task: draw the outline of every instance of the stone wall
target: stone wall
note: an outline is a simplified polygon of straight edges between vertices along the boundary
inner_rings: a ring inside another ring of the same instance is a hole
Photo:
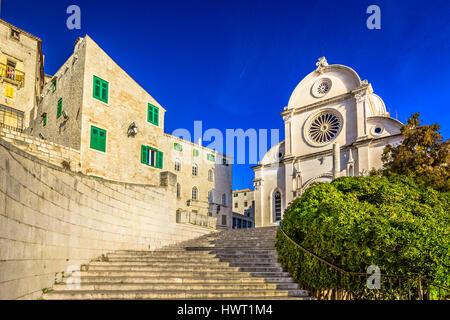
[[[20,149],[43,160],[59,167],[63,167],[63,162],[69,165],[72,171],[80,171],[80,155],[79,151],[74,149],[55,144],[55,143],[37,138],[24,133],[20,133],[16,131],[3,128],[0,128],[0,138],[10,143],[19,149]]]
[[[111,251],[123,249],[144,250],[153,250],[163,246],[196,237],[214,231],[214,229],[176,223],[176,188],[169,186],[164,187],[121,183],[91,177],[58,168],[24,152],[0,138],[0,299],[35,299],[41,296],[43,288],[49,288],[61,272],[66,271],[71,266],[78,266]]]

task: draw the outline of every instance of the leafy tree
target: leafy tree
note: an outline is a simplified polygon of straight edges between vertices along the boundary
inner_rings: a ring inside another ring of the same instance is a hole
[[[387,145],[382,155],[383,169],[379,170],[377,174],[388,176],[395,174],[401,174],[415,177],[419,181],[428,184],[439,190],[450,191],[450,140],[444,140],[439,132],[440,127],[437,123],[430,125],[421,125],[420,113],[414,113],[401,128],[401,132],[404,138],[403,142],[397,146]]]
[[[328,262],[347,271],[364,273],[369,265],[377,265],[383,274],[416,276],[421,275],[423,278],[450,287],[450,192],[442,192],[422,183],[418,183],[413,176],[392,175],[388,177],[341,177],[330,183],[322,183],[312,186],[299,198],[293,201],[284,212],[282,223],[284,232],[297,243]],[[344,279],[309,255],[304,253],[289,242],[279,231],[277,237],[277,249],[280,262],[304,288],[320,290],[341,286]],[[363,283],[349,280],[348,290],[352,290],[351,285]],[[389,288],[389,283],[385,283],[385,288]]]

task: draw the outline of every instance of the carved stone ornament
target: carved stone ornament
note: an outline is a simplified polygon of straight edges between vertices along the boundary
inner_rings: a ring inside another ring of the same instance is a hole
[[[325,57],[320,57],[322,58],[319,58],[317,63],[316,64],[317,68],[316,72],[317,70],[320,74],[323,73],[323,68],[327,66],[328,66],[328,65],[327,61]]]
[[[361,103],[359,102],[364,102],[367,96],[365,93],[358,93],[360,94],[356,94],[355,97],[354,95],[356,102]]]

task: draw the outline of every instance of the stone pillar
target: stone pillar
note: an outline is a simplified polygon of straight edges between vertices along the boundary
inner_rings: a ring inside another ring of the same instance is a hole
[[[263,189],[262,180],[260,179],[256,179],[252,182],[254,182],[254,190],[255,188],[254,197],[254,201],[255,205],[254,210],[254,219],[255,227],[263,227],[264,225],[263,218],[264,220],[264,212],[263,193]]]
[[[284,210],[293,199],[294,197],[294,193],[295,189],[293,189],[293,180],[295,179],[295,175],[293,162],[291,159],[291,161],[284,164],[285,178],[285,195],[284,193],[285,199],[285,207],[281,209],[284,211]]]
[[[283,116],[283,120],[285,121],[285,157],[292,155],[293,150],[292,152],[291,125],[291,116],[290,114]]]
[[[356,140],[362,140],[366,138],[367,138],[366,119],[366,107],[365,105],[367,100],[367,96],[365,92],[363,92],[355,95],[356,107],[356,116],[357,132],[357,136]]]
[[[339,143],[335,143],[333,146],[333,177],[335,178],[339,177],[340,171],[340,147]]]

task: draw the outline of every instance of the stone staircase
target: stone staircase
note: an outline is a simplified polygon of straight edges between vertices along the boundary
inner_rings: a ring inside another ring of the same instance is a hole
[[[112,252],[81,267],[80,278],[81,282],[79,287],[75,289],[65,282],[53,285],[53,290],[43,295],[43,299],[202,299],[308,299],[308,293],[298,287],[277,262],[277,255],[274,247],[276,231],[275,227],[264,228],[228,230],[214,233],[154,251],[135,251],[123,250]]]

